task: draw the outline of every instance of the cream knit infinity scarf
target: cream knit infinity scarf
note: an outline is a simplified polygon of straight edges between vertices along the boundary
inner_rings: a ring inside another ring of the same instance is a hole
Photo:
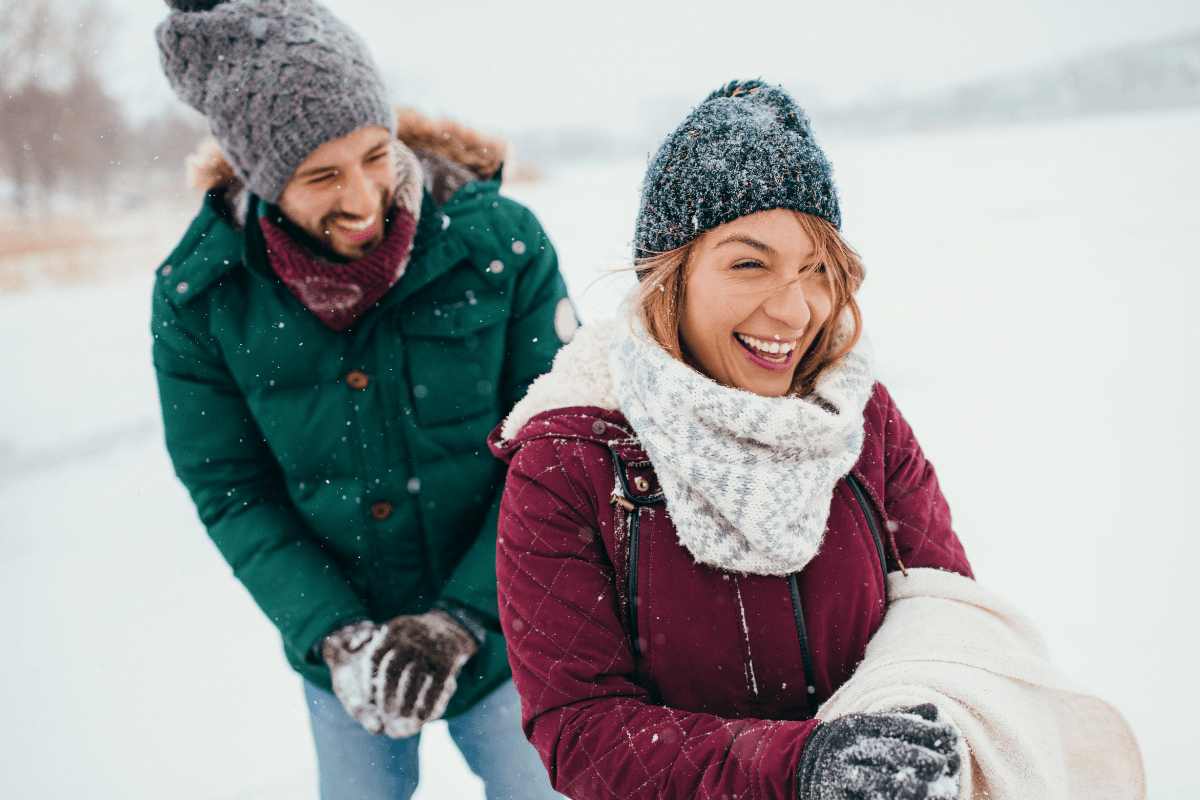
[[[654,343],[636,318],[631,324],[618,323],[609,348],[609,366],[620,407],[645,448],[663,488],[666,504],[681,541],[697,561],[727,570],[779,576],[801,570],[819,550],[827,523],[834,486],[858,460],[864,439],[863,412],[874,386],[870,347],[864,336],[841,361],[825,370],[809,397],[762,397],[740,389],[724,387],[677,360]],[[845,321],[838,335],[849,335]]]

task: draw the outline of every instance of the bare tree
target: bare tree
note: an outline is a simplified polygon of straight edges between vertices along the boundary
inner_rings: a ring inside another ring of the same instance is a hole
[[[26,210],[34,187],[47,192],[66,178],[79,187],[102,192],[109,176],[121,160],[124,144],[121,133],[123,123],[117,103],[102,88],[96,69],[112,21],[101,0],[66,9],[62,0],[0,0],[0,156],[15,185],[17,209]]]
[[[59,97],[31,82],[16,93],[7,97],[4,109],[0,114],[0,139],[5,145],[7,166],[15,185],[18,211],[24,211],[28,205],[31,186],[46,187],[53,185],[58,180],[60,159],[56,158],[62,140],[55,141],[54,129],[61,103]]]
[[[180,177],[185,158],[195,152],[199,143],[210,134],[204,117],[180,102],[163,114],[146,122],[128,136],[129,150],[125,156],[144,170],[167,170]]]
[[[35,79],[41,66],[53,64],[61,49],[63,21],[54,0],[0,0],[0,103],[8,93],[21,88]]]
[[[69,52],[72,79],[64,94],[62,134],[65,146],[63,167],[75,180],[97,193],[104,193],[109,177],[121,163],[127,149],[128,140],[124,133],[125,123],[117,103],[104,89],[98,74],[97,65],[112,27],[112,17],[102,0],[92,0],[79,10]]]

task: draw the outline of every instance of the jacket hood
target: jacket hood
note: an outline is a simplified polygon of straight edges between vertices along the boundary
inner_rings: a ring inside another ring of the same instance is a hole
[[[427,188],[436,195],[439,178],[447,179],[455,190],[471,180],[491,180],[498,174],[507,154],[508,144],[501,138],[479,132],[449,119],[432,119],[411,108],[397,108],[397,139],[416,153],[426,169]],[[207,138],[199,146],[197,151],[186,159],[188,185],[204,192],[225,188],[241,191],[241,183],[214,138]],[[448,199],[448,195],[438,199],[439,205]]]
[[[547,412],[568,408],[589,407],[613,411],[620,409],[609,368],[609,345],[617,320],[606,320],[579,328],[570,342],[562,347],[555,356],[551,370],[534,381],[525,396],[517,403],[499,428],[501,442],[519,441],[523,428],[534,418]]]
[[[579,328],[570,342],[558,351],[550,371],[535,380],[522,400],[518,401],[502,424],[495,429],[489,438],[489,445],[494,454],[507,463],[524,444],[535,439],[549,437],[589,441],[604,445],[627,462],[646,460],[645,452],[629,423],[621,412],[609,368],[609,344],[618,321],[610,319]]]

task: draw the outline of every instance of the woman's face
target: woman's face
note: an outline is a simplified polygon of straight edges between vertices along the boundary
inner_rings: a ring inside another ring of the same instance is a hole
[[[831,313],[832,294],[823,268],[813,269],[814,244],[791,211],[776,209],[742,217],[707,232],[692,248],[686,274],[680,327],[681,345],[695,367],[720,384],[743,389],[762,396],[783,396],[789,391],[797,364],[814,340]]]

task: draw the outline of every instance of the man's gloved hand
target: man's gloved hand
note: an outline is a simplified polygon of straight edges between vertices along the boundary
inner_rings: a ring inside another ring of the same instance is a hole
[[[393,738],[404,738],[416,734],[426,722],[440,718],[457,687],[456,678],[463,666],[479,648],[479,642],[448,614],[438,609],[414,616],[401,615],[379,626],[367,621],[351,624],[327,636],[322,645],[322,656],[331,669],[334,692],[350,715],[372,734],[383,733]]]
[[[799,800],[848,800],[862,798],[917,800],[958,797],[961,760],[958,752],[959,734],[953,723],[938,720],[938,709],[932,704],[886,712],[849,715],[822,723],[813,731],[802,756],[798,772]]]

